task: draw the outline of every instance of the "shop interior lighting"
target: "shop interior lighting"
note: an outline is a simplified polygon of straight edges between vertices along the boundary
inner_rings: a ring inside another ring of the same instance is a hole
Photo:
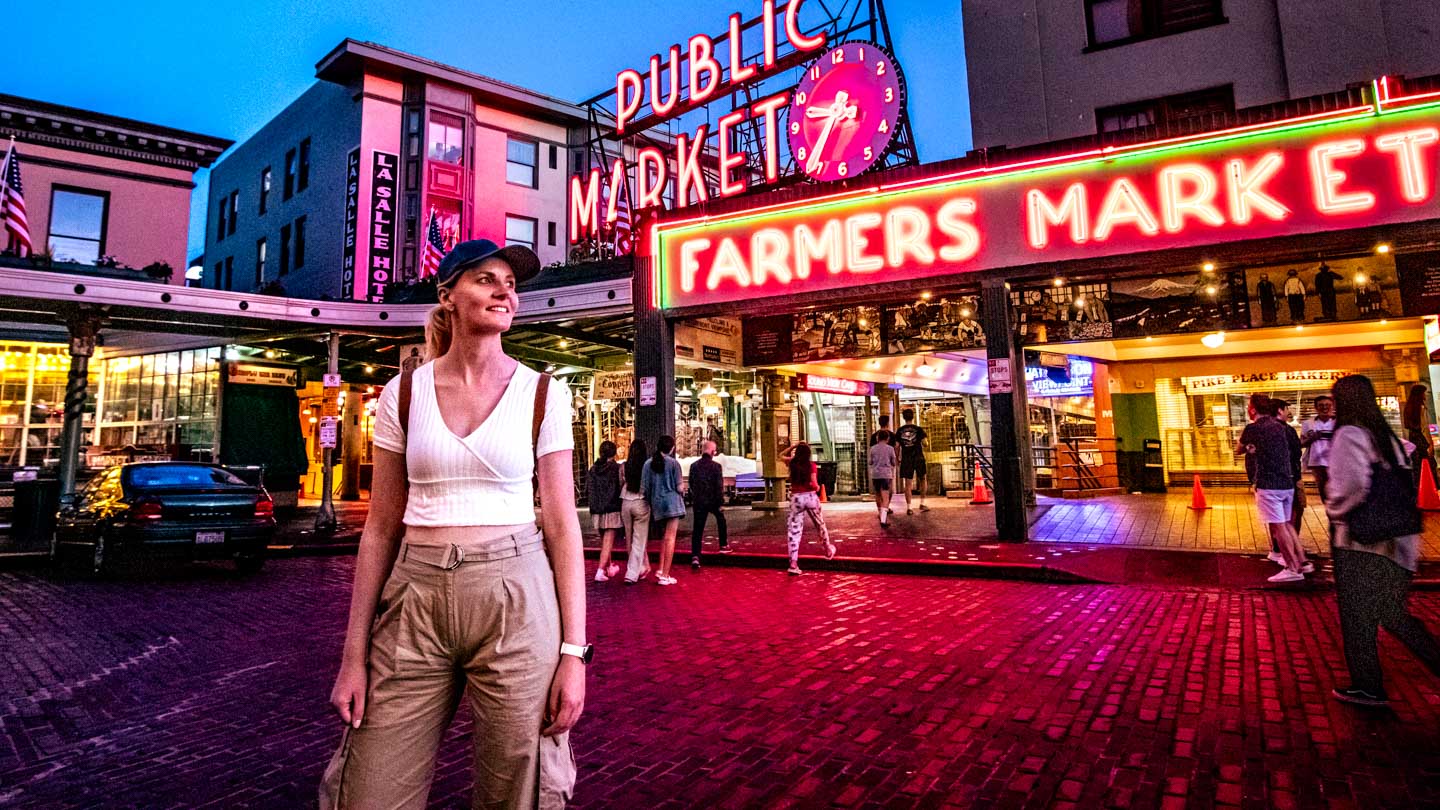
[[[1085,304],[1085,300],[1083,296],[1077,296],[1074,301],[1075,308],[1079,309],[1083,308]]]
[[[928,291],[923,291],[920,296],[922,300],[929,301],[932,297],[932,293]]]
[[[1216,295],[1218,291],[1216,286],[1212,285],[1207,285],[1206,290],[1207,294],[1214,296]]]
[[[719,393],[719,397],[724,398],[731,398],[732,395],[728,389],[726,390],[721,390]]]
[[[1381,243],[1376,246],[1375,250],[1379,254],[1387,254],[1391,251],[1391,246],[1387,243]]]
[[[868,328],[869,324],[868,323],[868,319],[860,318],[858,322],[859,327],[864,328]]]
[[[1216,268],[1215,263],[1206,261],[1202,266],[1202,270],[1207,273],[1214,272]]]
[[[1207,334],[1201,337],[1201,341],[1204,346],[1211,349],[1216,349],[1223,345],[1226,340],[1226,334],[1222,331]]]
[[[747,396],[759,398],[762,394],[761,390],[757,387],[752,386],[747,392]]]
[[[1367,278],[1363,272],[1362,273],[1358,273],[1354,276],[1354,280],[1357,285],[1362,285],[1367,282]]]
[[[317,418],[313,416],[309,418],[309,422],[310,424],[314,424],[318,422]]]
[[[268,349],[263,353],[267,359],[272,359],[276,357],[276,352],[272,349]]]
[[[557,367],[553,364],[547,364],[545,368],[545,372],[548,373],[553,372]]]
[[[970,318],[972,314],[971,310],[967,306],[960,309],[960,314],[962,318]]]
[[[699,393],[703,396],[716,396],[717,391],[712,384],[708,383]]]
[[[1055,277],[1053,280],[1053,285],[1056,287],[1060,287],[1064,285],[1064,280],[1060,277]]]
[[[238,351],[231,349],[225,349],[225,360],[232,361],[239,360],[240,358]]]
[[[558,344],[559,348],[564,349],[568,348],[569,344],[569,341],[565,339],[561,339]]]
[[[372,374],[375,372],[375,368],[371,365],[364,365],[364,373],[368,374]]]
[[[1296,331],[1303,331],[1304,325],[1302,324],[1297,324],[1295,327]]]

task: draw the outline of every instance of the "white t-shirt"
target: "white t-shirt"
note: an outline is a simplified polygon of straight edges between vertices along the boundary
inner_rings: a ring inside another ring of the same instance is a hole
[[[433,363],[425,363],[413,373],[410,412],[410,437],[398,423],[400,376],[386,384],[379,399],[372,436],[377,447],[406,455],[410,485],[404,521],[407,526],[474,526],[523,524],[535,519],[531,439],[535,390],[541,374],[520,364],[494,410],[470,436],[458,437],[446,426],[437,403]],[[538,456],[574,448],[569,390],[565,383],[552,377],[536,451]]]
[[[1332,438],[1317,438],[1307,446],[1304,464],[1306,468],[1317,467],[1328,467],[1330,450]],[[1334,418],[1327,420],[1322,420],[1317,417],[1311,417],[1302,424],[1302,439],[1307,433],[1333,432],[1336,424]]]

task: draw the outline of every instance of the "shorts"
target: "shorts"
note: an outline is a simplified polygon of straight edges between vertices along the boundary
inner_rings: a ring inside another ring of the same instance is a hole
[[[606,530],[619,530],[623,528],[621,513],[617,512],[598,514],[592,514],[592,523],[594,531],[599,532]]]
[[[872,478],[872,489],[877,492],[887,492],[891,490],[892,486],[892,478]]]
[[[1279,490],[1261,489],[1255,489],[1255,496],[1256,506],[1262,523],[1269,524],[1286,524],[1290,522],[1293,502],[1295,493],[1294,489]]]
[[[912,457],[902,457],[900,464],[899,478],[902,480],[917,479],[925,479],[927,466],[924,456],[914,456]]]

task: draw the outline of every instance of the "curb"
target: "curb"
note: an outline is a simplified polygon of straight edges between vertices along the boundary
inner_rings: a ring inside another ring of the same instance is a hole
[[[1102,581],[1038,563],[1017,563],[990,561],[930,561],[895,558],[857,557],[837,557],[827,560],[822,557],[802,557],[802,568],[806,571],[829,571],[851,573],[873,573],[1017,580],[1058,584],[1109,584]],[[707,554],[703,567],[785,570],[789,561],[788,555],[776,554],[733,553],[728,555]],[[583,552],[586,559],[598,559],[599,550],[587,548]],[[627,554],[622,551],[612,553],[612,560],[626,560]],[[676,567],[688,568],[688,564]]]

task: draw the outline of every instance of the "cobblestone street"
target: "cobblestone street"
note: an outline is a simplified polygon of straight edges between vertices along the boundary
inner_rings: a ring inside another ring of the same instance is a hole
[[[598,646],[586,715],[574,738],[582,772],[575,803],[583,807],[973,806],[1308,807],[1433,806],[1440,798],[1440,684],[1388,638],[1382,642],[1394,712],[1364,713],[1330,700],[1329,689],[1344,676],[1332,595],[1068,585],[828,573],[793,579],[771,571],[709,569],[677,588],[590,583],[591,637]],[[255,578],[241,578],[218,566],[97,582],[55,579],[40,569],[0,573],[0,805],[23,807],[306,807],[339,732],[325,704],[337,660],[353,560],[347,556],[277,561]],[[432,805],[469,806],[464,712],[444,745]],[[1422,619],[1440,626],[1440,596],[1421,593],[1413,601]]]

